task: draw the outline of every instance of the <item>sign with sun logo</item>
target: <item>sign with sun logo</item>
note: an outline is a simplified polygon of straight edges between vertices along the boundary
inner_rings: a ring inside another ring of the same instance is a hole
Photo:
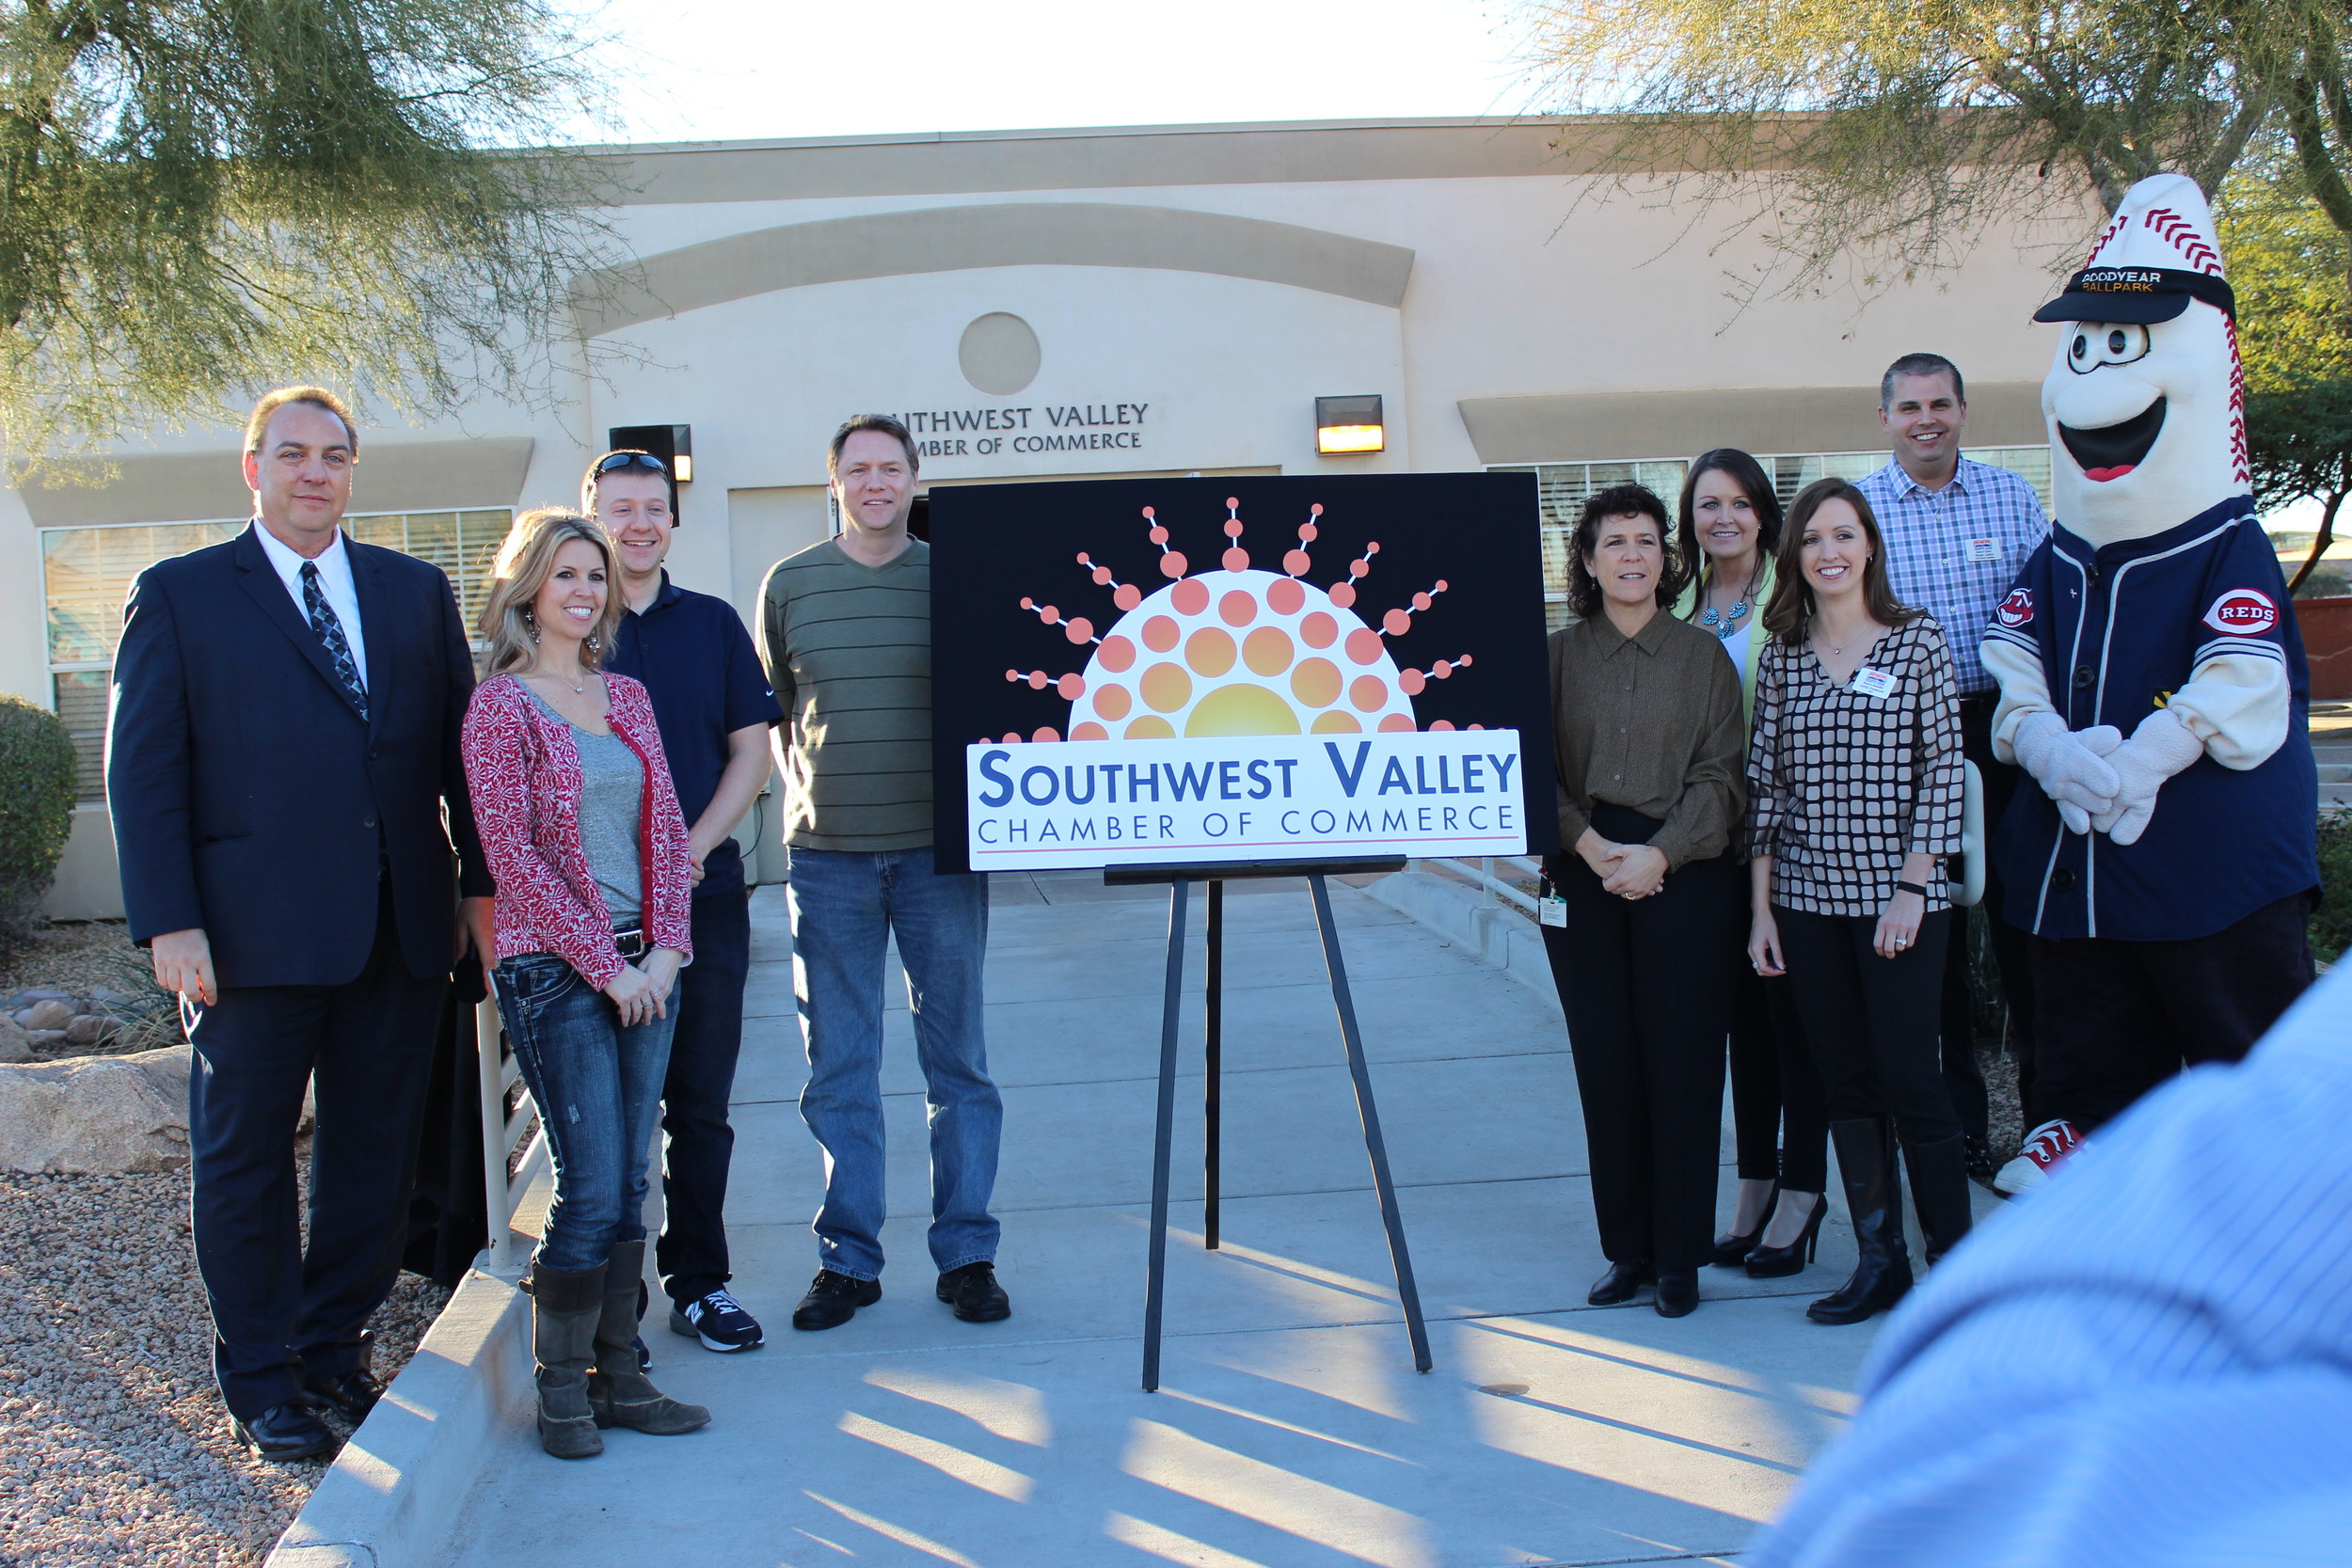
[[[1533,476],[1476,474],[1113,482],[945,487],[930,495],[937,846],[944,863],[961,848],[973,870],[1326,861],[1380,855],[1515,854],[1551,847],[1554,822],[1537,512]]]

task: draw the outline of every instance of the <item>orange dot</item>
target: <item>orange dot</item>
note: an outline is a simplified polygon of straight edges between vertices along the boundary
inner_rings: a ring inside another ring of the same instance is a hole
[[[1179,640],[1180,630],[1175,620],[1166,616],[1155,616],[1147,620],[1142,630],[1142,639],[1146,646],[1155,652],[1165,653],[1173,648]]]
[[[1127,689],[1119,685],[1107,684],[1098,688],[1094,692],[1092,705],[1096,713],[1105,720],[1116,721],[1125,717],[1132,707],[1132,696]]]
[[[1169,550],[1163,553],[1160,562],[1160,569],[1164,577],[1181,580],[1188,567],[1187,558],[1180,552]],[[1165,538],[1164,531],[1154,531],[1156,543]]]
[[[1343,677],[1338,666],[1326,658],[1311,657],[1300,662],[1292,674],[1291,689],[1296,699],[1305,705],[1319,708],[1327,706],[1339,698],[1343,685]]]
[[[1375,711],[1387,704],[1390,689],[1379,677],[1368,674],[1359,676],[1349,687],[1349,699],[1357,708],[1367,713]]]
[[[1185,615],[1197,615],[1205,610],[1209,601],[1208,589],[1199,581],[1187,579],[1177,584],[1171,592],[1171,600],[1177,610]]]
[[[1258,606],[1254,597],[1247,592],[1232,591],[1222,595],[1218,604],[1219,616],[1229,625],[1238,626],[1247,625],[1256,617]]]
[[[1438,720],[1432,722],[1428,728],[1431,733],[1453,732],[1455,727],[1451,721]]]
[[[1266,591],[1266,601],[1276,612],[1286,615],[1296,612],[1304,603],[1304,590],[1295,581],[1285,578],[1271,584]]]
[[[1327,648],[1338,639],[1339,629],[1336,618],[1326,612],[1319,610],[1308,614],[1299,625],[1300,635],[1309,645],[1317,648]]]
[[[1311,734],[1356,734],[1361,732],[1361,726],[1354,716],[1343,710],[1331,710],[1319,715],[1311,726]]]
[[[1383,655],[1383,645],[1378,635],[1371,629],[1359,626],[1347,635],[1344,645],[1349,657],[1356,663],[1367,665],[1379,661]]]
[[[1051,726],[1041,726],[1033,733],[1032,740],[1041,743],[1059,741],[1060,737],[1058,732]]]
[[[1132,610],[1141,602],[1142,593],[1136,585],[1125,584],[1116,588],[1114,594],[1115,607],[1123,611]]]
[[[1104,669],[1116,673],[1123,672],[1132,666],[1137,653],[1132,641],[1121,636],[1113,635],[1104,639],[1099,649],[1098,659]]]
[[[1169,721],[1155,715],[1145,715],[1129,723],[1123,733],[1123,738],[1173,738],[1176,733]]]
[[[1211,626],[1194,632],[1185,643],[1185,661],[1195,673],[1212,678],[1222,675],[1232,669],[1236,656],[1236,648],[1232,637],[1221,628]]]
[[[1398,682],[1400,689],[1408,696],[1417,696],[1425,689],[1426,677],[1419,670],[1407,669],[1400,672]]]
[[[1282,563],[1285,572],[1295,576],[1302,575],[1311,567],[1311,559],[1304,549],[1293,549],[1284,555]]]
[[[1068,673],[1060,677],[1056,683],[1056,689],[1062,699],[1074,702],[1085,692],[1085,683],[1083,677],[1076,673]]]
[[[1084,721],[1073,726],[1071,738],[1074,741],[1104,740],[1110,737],[1103,725],[1090,721]]]
[[[1073,617],[1066,624],[1065,634],[1072,644],[1084,644],[1091,641],[1093,633],[1091,622],[1086,617]]]
[[[1033,689],[1043,689],[1047,682],[1047,676],[1044,671],[1036,671],[1030,673],[1026,680]]]
[[[1415,731],[1415,722],[1410,716],[1403,714],[1391,714],[1382,719],[1377,727],[1379,731],[1392,733],[1408,733]]]
[[[1410,615],[1402,609],[1391,609],[1383,616],[1382,625],[1391,636],[1403,636],[1410,627]]]
[[[1221,562],[1226,570],[1232,572],[1247,571],[1250,563],[1250,559],[1246,549],[1235,545],[1222,553]]]
[[[1343,609],[1351,608],[1356,601],[1357,592],[1351,583],[1343,582],[1333,585],[1327,592],[1327,596],[1333,604]]]
[[[1154,665],[1145,672],[1139,683],[1139,689],[1146,705],[1162,714],[1183,708],[1191,696],[1192,681],[1183,667],[1172,663],[1162,662]]]
[[[1243,660],[1251,671],[1262,675],[1275,675],[1290,668],[1294,655],[1293,644],[1287,633],[1276,626],[1263,626],[1249,633],[1243,642]]]

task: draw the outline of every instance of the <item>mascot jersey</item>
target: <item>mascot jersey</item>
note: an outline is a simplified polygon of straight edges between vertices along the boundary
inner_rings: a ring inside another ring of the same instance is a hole
[[[2176,942],[2214,935],[2267,905],[2316,886],[2316,772],[2307,733],[2308,680],[2303,648],[2275,554],[2256,517],[2247,465],[2233,305],[2205,198],[2189,179],[2162,174],[2133,186],[2087,264],[2036,318],[2066,325],[2042,399],[2051,440],[2056,527],[2021,574],[1982,642],[1982,660],[2002,687],[1993,730],[1995,755],[2024,765],[2043,787],[2018,790],[1994,839],[2009,922],[2045,938]],[[2054,797],[2071,777],[2122,780],[2116,803],[2095,818],[2076,810],[2072,828]]]

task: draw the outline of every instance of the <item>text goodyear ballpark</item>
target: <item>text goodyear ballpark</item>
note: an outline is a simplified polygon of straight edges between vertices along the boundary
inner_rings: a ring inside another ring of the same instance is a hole
[[[1430,857],[1519,854],[1526,848],[1522,762],[1517,730],[1452,731],[976,745],[966,747],[970,860],[974,869],[1049,869],[1115,865],[1337,859],[1397,854]]]

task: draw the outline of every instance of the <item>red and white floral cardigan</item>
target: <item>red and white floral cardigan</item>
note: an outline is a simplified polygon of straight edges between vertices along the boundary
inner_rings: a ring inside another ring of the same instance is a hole
[[[560,955],[600,990],[626,966],[613,939],[613,925],[581,846],[578,815],[584,783],[570,724],[544,710],[515,676],[501,674],[476,688],[462,729],[462,753],[476,823],[496,884],[494,917],[498,958],[547,952]],[[670,947],[691,958],[690,844],[647,690],[634,679],[607,673],[611,729],[636,752],[646,770],[640,830],[645,894],[643,925],[648,947]]]

